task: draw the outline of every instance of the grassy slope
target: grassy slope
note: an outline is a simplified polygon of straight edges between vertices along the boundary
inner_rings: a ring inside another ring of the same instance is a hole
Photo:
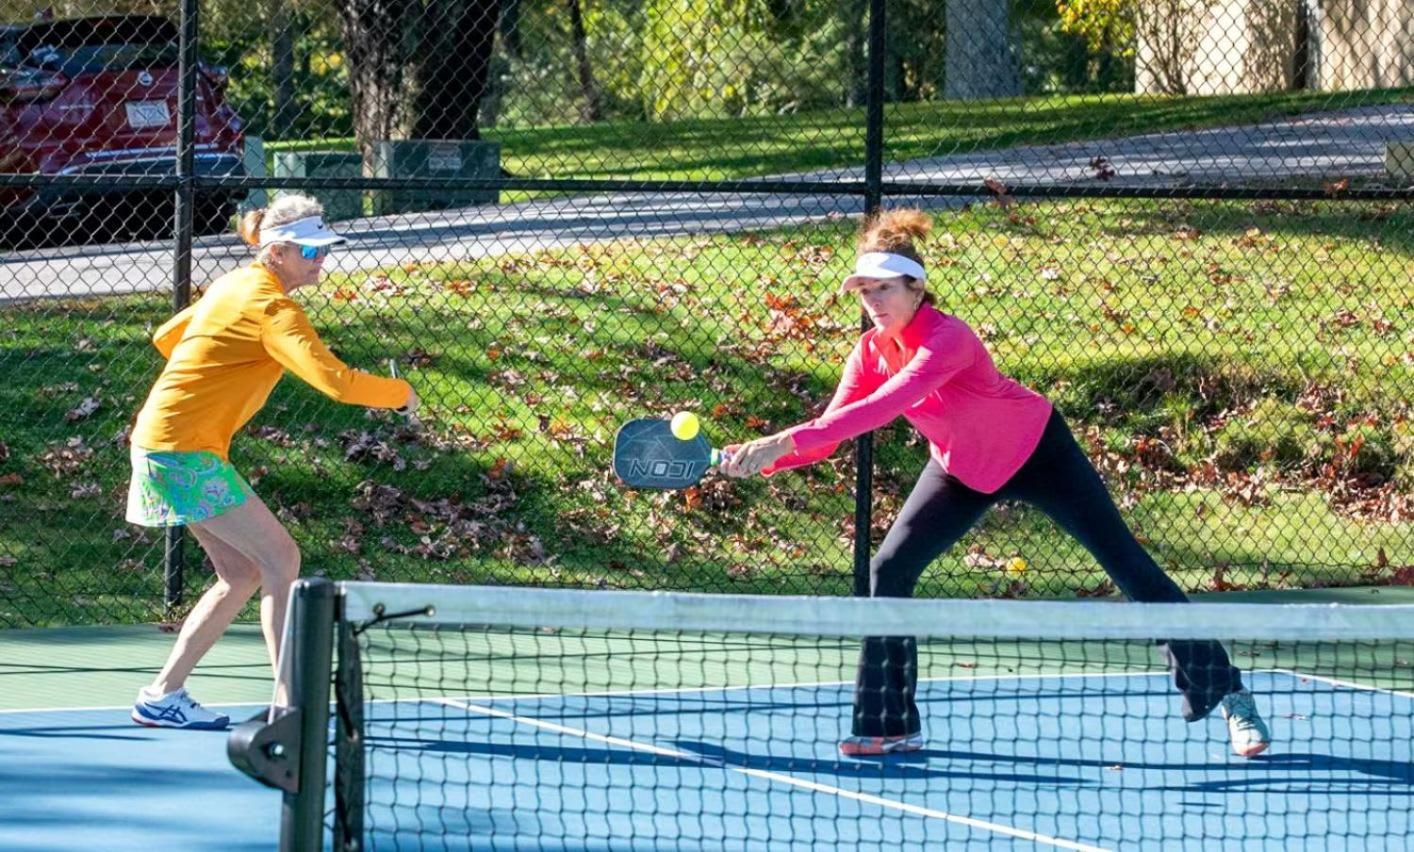
[[[281,384],[252,434],[237,438],[234,460],[290,522],[312,568],[335,575],[462,582],[517,582],[841,593],[849,588],[850,451],[804,473],[745,483],[710,481],[699,492],[659,495],[621,491],[606,471],[613,429],[627,417],[691,408],[703,413],[718,443],[790,425],[823,403],[854,337],[855,309],[829,295],[850,254],[849,226],[837,223],[766,234],[619,243],[465,263],[417,265],[332,281],[304,298],[326,338],[349,362],[375,369],[397,356],[427,402],[428,435],[413,434],[390,420],[323,399],[294,380]],[[1316,467],[1284,469],[1254,456],[1204,480],[1226,421],[1265,399],[1314,401],[1331,434],[1364,417],[1388,432],[1411,415],[1409,213],[1396,208],[1308,205],[1058,203],[1027,206],[1010,218],[991,207],[943,215],[933,253],[943,302],[981,331],[1003,369],[1058,401],[1109,475],[1140,533],[1187,588],[1383,582],[1414,560],[1411,527],[1333,498],[1350,490],[1348,478],[1321,479]],[[145,336],[169,311],[164,298],[146,296],[12,308],[13,328],[0,343],[8,460],[0,461],[0,574],[5,622],[53,619],[57,599],[77,618],[150,618],[160,594],[160,536],[135,532],[121,520],[127,451],[115,441],[159,367]],[[998,512],[967,544],[937,561],[929,590],[949,594],[1069,594],[1101,581],[1087,557],[1031,512]],[[883,430],[878,454],[880,526],[895,512],[925,454],[898,426]],[[1013,553],[1032,563],[1017,587],[994,564]],[[70,422],[65,416],[89,396],[100,400],[98,413]],[[1157,438],[1167,449],[1158,461],[1135,448]]]

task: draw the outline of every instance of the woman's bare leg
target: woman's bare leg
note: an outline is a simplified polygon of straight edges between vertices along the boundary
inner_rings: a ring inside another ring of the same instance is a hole
[[[262,630],[273,668],[278,662],[279,646],[289,588],[299,574],[300,558],[296,544],[271,511],[258,497],[253,496],[244,504],[208,520],[190,526],[217,568],[218,582],[204,594],[185,621],[172,652],[152,688],[164,693],[181,687],[192,670],[232,622],[257,585],[262,589],[261,610]]]

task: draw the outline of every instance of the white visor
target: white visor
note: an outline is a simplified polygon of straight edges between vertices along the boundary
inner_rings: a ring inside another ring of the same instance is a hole
[[[282,243],[293,243],[303,246],[320,247],[343,243],[347,240],[333,231],[321,217],[315,215],[273,227],[261,227],[260,232],[260,245],[265,246]]]
[[[853,274],[846,278],[841,287],[840,292],[847,292],[859,286],[867,280],[887,279],[905,275],[920,281],[926,280],[926,273],[923,266],[910,258],[896,254],[880,252],[868,252],[858,256]]]

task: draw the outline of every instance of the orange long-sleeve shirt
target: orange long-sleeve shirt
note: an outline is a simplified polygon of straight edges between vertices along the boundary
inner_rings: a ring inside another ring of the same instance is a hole
[[[153,334],[154,344],[168,361],[137,417],[131,439],[133,445],[152,451],[210,451],[227,460],[232,436],[261,409],[286,369],[318,390],[339,402],[378,408],[397,408],[407,403],[412,388],[403,380],[377,376],[350,368],[333,355],[323,343],[302,308],[288,296],[272,273],[258,262],[217,279],[202,298],[170,319]]]

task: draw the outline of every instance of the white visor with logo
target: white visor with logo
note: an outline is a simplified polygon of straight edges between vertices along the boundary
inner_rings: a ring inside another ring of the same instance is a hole
[[[321,216],[300,219],[274,227],[261,227],[260,232],[260,242],[261,246],[283,243],[292,243],[303,246],[321,247],[345,243],[346,239],[333,231]]]

